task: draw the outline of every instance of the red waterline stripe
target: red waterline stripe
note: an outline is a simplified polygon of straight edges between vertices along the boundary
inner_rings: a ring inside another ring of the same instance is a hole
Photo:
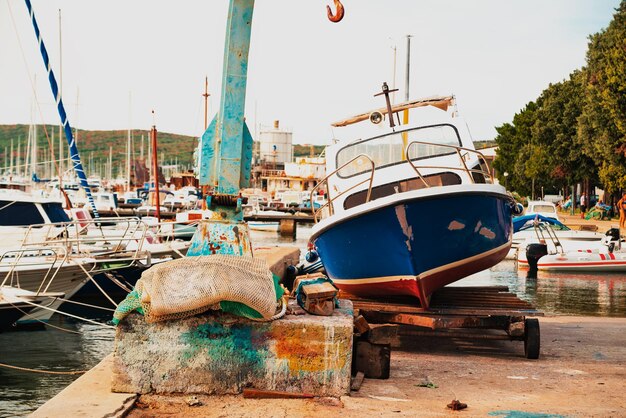
[[[622,261],[614,262],[610,262],[608,259],[607,262],[601,263],[603,262],[590,262],[568,263],[540,263],[539,266],[547,267],[550,266],[563,266],[567,267],[574,266],[609,266],[622,265],[626,265],[626,262],[620,262]]]

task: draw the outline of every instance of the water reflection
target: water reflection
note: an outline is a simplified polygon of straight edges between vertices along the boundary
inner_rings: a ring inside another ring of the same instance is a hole
[[[86,370],[94,366],[112,350],[114,334],[113,330],[90,324],[79,323],[54,315],[51,320],[51,324],[79,333],[64,332],[50,327],[46,330],[34,331],[7,332],[0,334],[0,362],[21,367],[59,371]],[[77,375],[56,375],[35,373],[8,369],[0,367],[0,417],[23,416],[33,411],[78,377]]]
[[[528,301],[547,314],[569,315],[612,316],[622,317],[626,316],[626,274],[620,273],[562,273],[539,271],[536,279],[527,278],[527,269],[517,269],[514,261],[505,260],[491,269],[459,281],[455,285],[477,286],[482,285],[503,285],[509,287],[510,291],[517,294],[520,298]]]
[[[537,279],[526,279],[526,270],[520,269],[517,273],[518,287],[516,291],[526,296],[541,309],[548,313],[599,316],[626,316],[626,275],[622,273],[563,273],[539,271]]]

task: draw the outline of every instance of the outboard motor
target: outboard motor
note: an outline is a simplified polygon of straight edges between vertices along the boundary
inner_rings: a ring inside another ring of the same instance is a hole
[[[524,209],[523,205],[517,202],[513,204],[512,203],[511,208],[513,215],[518,216],[519,216],[523,213]]]
[[[618,250],[621,247],[620,242],[620,230],[617,228],[611,228],[606,232],[604,237],[603,242],[608,248],[608,250],[611,254],[617,246]]]
[[[548,254],[547,247],[546,243],[532,243],[527,246],[526,251],[526,255],[529,266],[529,270],[526,278],[537,278],[537,274],[538,270],[537,266],[538,264],[538,260],[543,256]]]

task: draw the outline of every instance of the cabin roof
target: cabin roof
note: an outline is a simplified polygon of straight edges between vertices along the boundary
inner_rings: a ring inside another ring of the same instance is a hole
[[[447,111],[448,107],[454,105],[454,96],[430,96],[432,97],[423,98],[405,102],[398,104],[392,106],[392,113],[394,113],[408,109],[420,107],[431,106],[438,108],[444,111]],[[377,109],[356,115],[351,117],[331,124],[334,127],[343,127],[366,120],[368,120],[371,113],[376,111],[381,113],[384,115],[388,113],[387,107]]]

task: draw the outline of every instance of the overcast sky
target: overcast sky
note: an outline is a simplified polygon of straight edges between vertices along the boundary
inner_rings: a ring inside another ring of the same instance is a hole
[[[329,128],[331,122],[384,105],[379,98],[374,98],[384,80],[393,85],[394,46],[397,52],[396,86],[401,89],[397,102],[404,97],[406,34],[412,34],[410,98],[442,94],[455,94],[460,114],[466,118],[475,140],[494,139],[495,127],[507,121],[528,102],[535,99],[549,83],[563,80],[574,70],[584,65],[588,36],[607,27],[620,0],[344,0],[345,19],[336,25],[326,20],[326,5],[333,1],[307,0],[257,0],[253,18],[246,107],[246,116],[253,134],[257,124],[268,126],[276,119],[294,132],[294,143],[327,144],[336,133]],[[200,136],[204,126],[203,93],[205,75],[209,78],[210,119],[219,105],[227,0],[169,1],[145,0],[137,1],[31,0],[57,77],[59,73],[59,8],[62,16],[62,55],[63,97],[71,124],[82,129],[148,129],[153,124],[151,110],[156,112],[155,122],[160,131]],[[30,123],[34,93],[39,106],[33,122],[57,124],[59,120],[24,2],[20,0],[0,0],[0,124]]]

